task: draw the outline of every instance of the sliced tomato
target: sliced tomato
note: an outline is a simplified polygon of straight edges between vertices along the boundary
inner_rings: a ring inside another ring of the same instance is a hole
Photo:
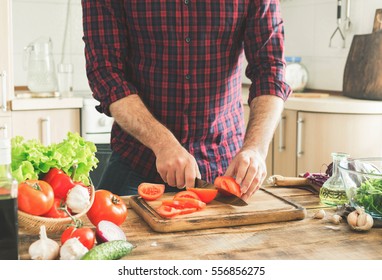
[[[241,192],[240,185],[236,182],[234,178],[229,176],[219,176],[215,178],[214,184],[218,187],[218,191],[224,195],[235,195],[239,197],[241,196]]]
[[[206,203],[202,202],[201,200],[190,198],[181,197],[179,198],[174,198],[173,201],[174,203],[178,203],[183,206],[181,207],[183,208],[193,208],[202,209],[206,207]]]
[[[164,205],[163,204],[157,208],[156,211],[161,217],[166,218],[170,218],[175,217],[175,216],[180,214],[181,212],[181,210],[175,208],[170,206]]]
[[[200,199],[202,201],[207,204],[214,200],[217,195],[218,191],[217,189],[213,189],[195,188],[187,188],[187,190],[196,194]]]
[[[181,191],[175,194],[174,197],[175,198],[183,197],[186,198],[192,198],[196,199],[201,200],[197,193],[189,190],[188,189],[184,191]]]
[[[144,199],[148,201],[152,201],[157,199],[162,196],[165,190],[165,186],[164,184],[146,183],[141,183],[138,187],[138,194]]]

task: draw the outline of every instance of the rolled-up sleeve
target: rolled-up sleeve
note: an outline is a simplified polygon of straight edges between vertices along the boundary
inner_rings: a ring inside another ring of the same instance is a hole
[[[245,73],[247,77],[252,81],[249,92],[248,104],[256,97],[262,95],[274,95],[279,97],[286,101],[288,97],[291,93],[291,89],[285,81],[284,35],[284,27],[280,12],[279,1],[275,0],[254,0],[249,10],[249,14],[247,20],[244,41],[244,45],[245,53],[248,64]]]
[[[82,0],[83,22],[83,28],[84,34],[83,38],[85,45],[86,71],[89,85],[93,93],[94,98],[101,103],[96,109],[100,112],[110,116],[109,108],[110,104],[124,97],[137,92],[136,87],[129,81],[126,64],[128,45],[126,20],[123,5],[124,1],[104,0]]]

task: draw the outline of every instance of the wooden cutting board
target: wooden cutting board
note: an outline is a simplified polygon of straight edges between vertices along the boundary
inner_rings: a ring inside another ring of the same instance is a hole
[[[382,100],[382,78],[381,74],[382,64],[382,30],[371,34],[354,35],[345,66],[343,81],[343,95],[354,98],[372,100]]]
[[[165,193],[159,200],[153,201],[146,201],[138,196],[132,196],[129,200],[130,205],[140,217],[144,219],[153,230],[159,232],[172,232],[235,226],[249,225],[265,223],[299,220],[306,218],[306,209],[285,198],[280,197],[265,189],[260,189],[248,202],[248,206],[241,207],[233,206],[214,201],[208,204],[206,208],[194,213],[177,216],[171,219],[163,218],[154,210],[161,205],[161,200],[172,199],[175,193]]]

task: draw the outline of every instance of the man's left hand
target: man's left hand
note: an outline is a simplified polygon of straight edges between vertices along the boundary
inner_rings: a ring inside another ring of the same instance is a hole
[[[230,164],[225,174],[225,175],[229,176],[234,177],[237,183],[241,186],[242,196],[242,200],[247,200],[259,189],[266,177],[267,173],[265,160],[263,156],[258,152],[251,149],[242,149],[234,158]]]

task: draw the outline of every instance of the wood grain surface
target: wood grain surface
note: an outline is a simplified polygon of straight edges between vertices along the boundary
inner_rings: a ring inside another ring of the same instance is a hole
[[[305,219],[291,221],[206,229],[165,233],[155,232],[131,207],[127,218],[122,227],[129,241],[136,247],[132,253],[122,258],[128,260],[382,260],[382,228],[374,228],[368,232],[353,232],[343,219],[339,225],[334,225],[327,221],[311,218],[318,209],[324,209],[330,216],[336,212],[336,208],[329,208],[319,202],[318,195],[308,190],[289,187],[269,187],[265,188],[280,196],[301,205],[308,211]],[[20,256],[22,260],[30,259],[28,249],[31,243],[38,239],[38,235],[20,231]],[[47,236],[60,242],[60,234]],[[92,226],[85,216],[83,220],[85,226]],[[123,197],[124,201],[129,206],[130,197]]]
[[[296,220],[305,218],[306,212],[304,208],[284,198],[278,196],[264,189],[260,189],[248,202],[248,205],[240,207],[228,205],[217,201],[213,201],[207,205],[205,209],[189,214],[183,215],[179,215],[171,219],[163,218],[155,211],[161,204],[163,200],[173,199],[174,193],[165,193],[160,199],[153,201],[146,201],[138,196],[131,197],[130,204],[134,211],[145,220],[152,229],[159,232],[169,232],[226,227],[248,225],[275,222]]]

